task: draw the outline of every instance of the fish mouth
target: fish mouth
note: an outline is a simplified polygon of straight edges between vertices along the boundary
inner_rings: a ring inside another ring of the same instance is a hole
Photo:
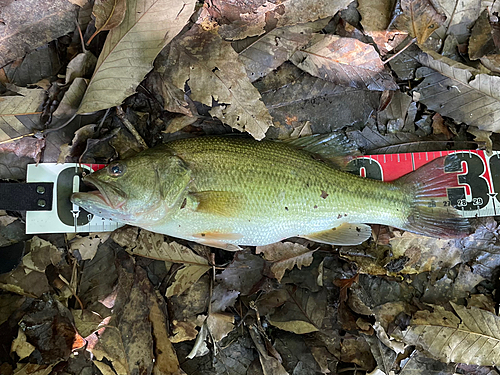
[[[106,183],[102,183],[88,174],[83,180],[84,183],[90,187],[97,189],[92,191],[74,193],[71,198],[72,203],[74,203],[84,208],[98,207],[102,208],[105,207],[114,210],[119,210],[124,205],[126,201],[124,192],[120,189]]]

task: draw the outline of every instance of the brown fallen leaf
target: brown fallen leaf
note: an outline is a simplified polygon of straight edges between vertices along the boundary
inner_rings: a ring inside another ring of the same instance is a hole
[[[96,69],[77,113],[88,113],[112,107],[121,104],[123,100],[134,93],[136,88],[152,67],[153,61],[162,48],[172,40],[183,28],[193,12],[195,1],[191,0],[185,2],[173,3],[169,0],[127,0],[127,10],[125,16],[126,21],[110,31],[98,60]]]
[[[489,131],[481,130],[475,127],[469,127],[466,131],[474,136],[474,140],[478,142],[484,143],[486,151],[488,155],[491,155],[493,150],[493,142],[491,138],[493,132]]]
[[[466,0],[437,0],[431,2],[447,17],[443,25],[446,29],[446,34],[453,36],[457,39],[457,43],[466,43],[469,37],[471,28],[479,16],[482,10],[488,6],[488,2],[484,1]],[[494,1],[490,10],[495,8]]]
[[[304,246],[296,243],[288,242],[278,242],[265,246],[258,246],[256,249],[256,254],[263,253],[265,260],[272,262],[271,271],[279,282],[282,279],[286,270],[290,270],[296,265],[300,270],[303,266],[307,267],[313,262],[313,253],[318,249],[311,250]]]
[[[20,357],[18,358],[23,359],[29,356],[36,349],[33,345],[26,341],[26,335],[23,330],[19,327],[18,335],[14,341],[12,342],[11,351],[12,352],[14,352]]]
[[[257,327],[257,325],[253,324],[248,328],[250,335],[259,354],[260,364],[261,362],[262,370],[264,375],[287,375],[289,374],[278,360],[272,356],[268,354],[268,351],[264,341],[266,338],[262,336]]]
[[[435,30],[445,22],[446,16],[438,12],[430,0],[401,0],[400,4],[402,12],[395,21],[395,25],[398,29],[406,31],[413,37],[417,38],[417,43],[420,45],[426,41]]]
[[[173,375],[178,374],[179,369],[179,362],[176,354],[171,342],[168,337],[168,331],[166,323],[165,308],[160,302],[164,302],[158,292],[149,294],[151,306],[149,314],[149,320],[151,321],[152,331],[155,341],[154,352],[155,350],[155,361],[152,374],[157,375]]]
[[[293,135],[295,136],[303,130],[306,134],[310,131],[314,133],[329,133],[337,131],[347,124],[358,123],[364,123],[378,107],[380,92],[346,87],[306,74],[291,63],[285,63],[276,71],[270,73],[260,81],[256,82],[263,99],[273,118],[275,126],[280,130],[279,138],[289,138]]]
[[[40,297],[51,290],[45,272],[48,266],[57,265],[62,259],[62,252],[49,242],[35,236],[27,243],[27,254],[23,257],[21,265],[9,273],[0,275],[0,289],[10,291],[22,295],[33,297]]]
[[[74,328],[73,318],[69,310],[63,304],[49,296],[42,300],[34,300],[22,320],[21,327],[26,335],[28,342],[32,344],[41,355],[41,360],[46,363],[52,363],[59,360],[67,360],[69,357],[76,341],[81,338]]]
[[[102,243],[106,241],[110,234],[105,232],[106,233],[91,233],[87,236],[82,237],[77,235],[77,237],[71,241],[70,246],[70,250],[79,252],[82,260],[91,260],[95,255],[97,251],[98,246]]]
[[[391,15],[394,5],[394,0],[359,0],[357,8],[362,18],[361,21],[364,31],[368,32],[375,31],[386,30],[391,20]]]
[[[234,321],[234,314],[218,313],[211,313],[207,318],[206,324],[209,331],[211,335],[215,342],[219,342],[231,332],[235,328]]]
[[[41,0],[27,0],[23,1],[14,1],[2,2],[2,33],[0,37],[0,68],[12,61],[22,57],[27,53],[49,42],[74,30],[76,13],[78,7],[67,0],[39,1]]]
[[[433,312],[425,310],[415,313],[409,327],[397,336],[408,345],[416,345],[429,355],[447,363],[452,362],[489,366],[493,366],[500,362],[500,329],[500,318],[491,312],[475,308],[468,308],[450,302],[454,312],[448,311],[441,306],[433,305]]]
[[[282,1],[274,0],[264,2],[260,1],[246,1],[238,3],[234,7],[233,2],[216,0],[212,2],[217,6],[207,10],[222,24],[220,33],[224,39],[235,40],[243,39],[249,36],[256,36],[272,30],[278,27],[288,26],[334,16],[339,11],[347,7],[351,1],[349,0],[340,0],[336,1],[322,0],[311,1],[307,0],[286,0]]]
[[[450,117],[459,122],[463,122],[469,125],[477,126],[480,130],[497,131],[500,127],[500,119],[497,114],[500,109],[500,92],[498,88],[500,84],[500,77],[486,74],[481,74],[478,70],[457,62],[431,51],[419,55],[419,60],[425,67],[417,69],[417,76],[424,79],[415,90],[420,93],[419,101],[426,105],[429,109],[434,110],[444,116]]]
[[[263,138],[268,128],[272,126],[272,119],[260,96],[258,90],[251,84],[244,67],[230,43],[223,40],[219,35],[216,28],[206,30],[201,26],[196,24],[185,34],[171,43],[162,53],[164,60],[162,64],[163,76],[167,77],[177,89],[183,90],[187,81],[191,91],[190,96],[192,100],[200,102],[212,108],[210,114],[232,127],[241,131],[246,131],[259,140]],[[219,104],[214,106],[214,101]]]
[[[216,280],[224,287],[229,290],[234,290],[239,291],[243,295],[248,295],[255,291],[264,278],[263,273],[265,262],[260,256],[253,255],[250,251],[241,251],[236,254],[231,264],[226,269],[216,276]]]
[[[294,52],[305,45],[314,38],[316,32],[320,31],[329,23],[329,17],[318,21],[280,28],[275,29],[261,36],[252,38],[248,38],[242,41],[233,42],[233,46],[238,53],[240,60],[244,64],[250,79],[253,82],[267,75],[268,73],[282,65],[285,61],[289,59]]]
[[[445,123],[445,121],[443,117],[438,113],[436,113],[432,118],[433,122],[432,123],[433,134],[444,134],[445,136],[448,140],[452,138],[453,138],[454,134],[453,134]]]
[[[319,331],[321,328],[325,313],[326,305],[326,295],[323,289],[319,292],[313,293],[305,289],[299,288],[292,286],[287,286],[286,289],[288,293],[288,300],[282,306],[269,316],[269,323],[283,330],[289,331],[298,334],[304,334]]]
[[[229,307],[232,307],[236,301],[236,300],[239,295],[239,291],[232,290],[228,290],[219,284],[214,288],[213,288],[211,300],[211,309],[212,313],[223,312]]]
[[[486,55],[495,54],[500,53],[499,48],[495,44],[493,37],[493,29],[489,19],[489,12],[485,8],[475,23],[471,33],[468,48],[469,59],[476,60]]]
[[[119,25],[123,22],[127,8],[127,4],[126,0],[95,0],[93,8],[93,14],[95,17],[95,25],[96,29],[95,33],[91,36],[87,42],[88,45],[92,40],[99,32],[107,30],[111,30]]]
[[[373,46],[363,43],[356,39],[352,38],[345,38],[334,35],[325,35],[323,39],[315,44],[305,49],[298,51],[291,57],[291,61],[300,68],[314,76],[348,87],[362,88],[372,90],[382,91],[387,90],[395,90],[399,88],[390,74],[386,71],[385,67]]]
[[[170,341],[173,343],[177,343],[185,341],[195,340],[199,332],[195,329],[201,324],[194,318],[185,321],[181,321],[173,320],[172,323],[172,336],[170,336]]]
[[[77,55],[67,64],[65,82],[67,84],[71,82],[76,78],[89,78],[91,77],[97,62],[97,58],[90,51],[86,51]]]
[[[368,344],[363,337],[357,337],[349,336],[343,340],[341,346],[341,360],[345,362],[355,363],[356,364],[368,372],[370,372],[375,368],[376,364],[375,360],[372,355]]]
[[[184,292],[201,278],[211,267],[207,265],[198,266],[198,265],[188,264],[176,272],[175,277],[175,281],[167,288],[166,295],[167,298],[177,295],[181,294]]]

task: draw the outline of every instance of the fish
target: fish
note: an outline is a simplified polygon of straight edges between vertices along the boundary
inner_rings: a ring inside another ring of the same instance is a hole
[[[259,141],[250,138],[233,136],[206,136],[171,141],[141,152],[129,158],[112,162],[106,167],[84,177],[83,182],[95,187],[95,191],[74,193],[71,198],[72,202],[95,215],[155,232],[231,251],[239,250],[243,246],[262,246],[293,237],[301,237],[320,243],[335,245],[358,245],[371,237],[371,228],[368,224],[381,224],[436,238],[460,238],[470,233],[472,224],[450,205],[446,193],[448,187],[457,186],[457,173],[447,173],[446,163],[450,163],[450,158],[439,158],[392,182],[384,182],[357,176],[340,168],[331,150],[321,137],[301,138],[297,142]]]

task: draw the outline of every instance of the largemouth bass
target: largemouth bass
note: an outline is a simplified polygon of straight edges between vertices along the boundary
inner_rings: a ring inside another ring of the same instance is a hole
[[[470,231],[468,220],[460,217],[457,210],[447,204],[446,187],[457,186],[457,173],[445,173],[444,168],[445,158],[438,159],[391,183],[363,178],[341,170],[304,149],[300,149],[289,143],[269,141],[260,141],[239,137],[208,136],[173,141],[142,152],[131,158],[111,163],[108,167],[84,177],[84,181],[98,188],[95,192],[74,194],[70,200],[93,214],[168,235],[228,250],[238,250],[240,245],[265,245],[296,236],[303,237],[322,243],[341,245],[360,244],[371,236],[371,229],[366,223],[387,225],[430,236],[446,238],[463,236]]]

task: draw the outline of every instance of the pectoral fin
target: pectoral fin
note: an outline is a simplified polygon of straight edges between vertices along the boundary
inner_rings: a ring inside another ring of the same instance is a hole
[[[198,202],[196,210],[197,212],[201,212],[219,215],[227,217],[232,217],[240,213],[244,203],[244,197],[235,193],[223,191],[203,191],[201,192],[194,192],[189,194]]]
[[[360,224],[344,223],[339,226],[325,231],[313,233],[302,237],[303,237],[316,242],[334,245],[342,245],[347,246],[360,244],[370,238],[371,234],[371,226],[364,224]]]

